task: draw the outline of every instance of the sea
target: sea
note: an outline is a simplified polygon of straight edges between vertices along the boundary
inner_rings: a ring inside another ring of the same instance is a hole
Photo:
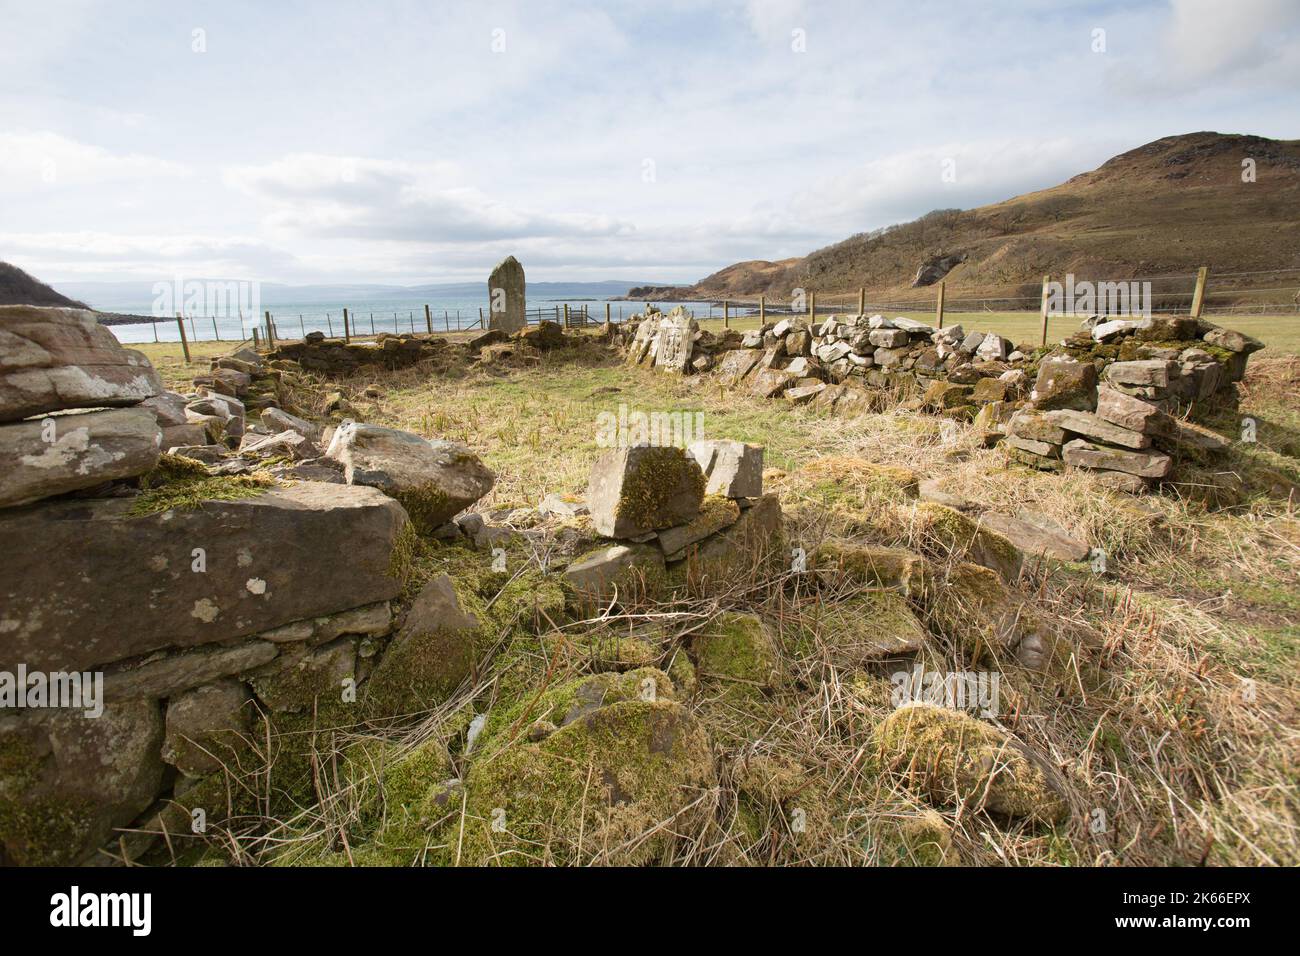
[[[350,334],[361,336],[380,333],[427,332],[425,306],[434,332],[481,328],[480,315],[487,315],[488,303],[480,296],[390,296],[331,302],[288,299],[267,304],[256,314],[184,314],[185,331],[189,341],[241,341],[251,338],[252,330],[264,328],[263,310],[271,313],[277,338],[298,339],[315,330],[334,338],[344,335],[343,310],[348,309]],[[574,324],[585,314],[590,324],[604,323],[607,313],[614,322],[623,322],[645,309],[645,303],[598,297],[528,297],[526,309],[530,325],[544,319],[562,321],[566,304]],[[179,341],[180,335],[174,315],[151,318],[155,309],[152,300],[97,302],[91,297],[86,304],[101,311],[145,317],[145,322],[107,326],[123,344]],[[722,305],[708,302],[654,302],[663,312],[681,304],[698,319],[722,318]],[[746,315],[747,308],[731,305],[731,316]]]

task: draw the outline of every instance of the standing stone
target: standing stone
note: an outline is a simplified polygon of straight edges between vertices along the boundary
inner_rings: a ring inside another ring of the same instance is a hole
[[[665,371],[681,373],[686,369],[693,351],[695,334],[698,330],[698,322],[688,314],[684,308],[679,306],[675,308],[660,322],[658,336],[658,346],[656,354],[656,365]]]
[[[639,365],[647,359],[653,364],[661,317],[660,312],[648,312],[637,326],[633,341],[628,353],[628,364]]]
[[[149,409],[126,408],[0,424],[0,461],[7,463],[0,473],[0,508],[19,505],[108,481],[146,473],[158,463],[162,433]]]
[[[78,408],[133,406],[163,391],[160,377],[140,352],[124,349],[110,331],[98,323],[93,312],[78,309],[25,306],[0,306],[0,421],[14,421],[44,412]]]
[[[519,331],[526,326],[525,274],[522,266],[513,256],[509,256],[492,270],[488,284],[490,329],[499,329],[508,333]]]
[[[631,448],[613,449],[602,455],[593,466],[588,487],[587,500],[594,526],[601,535],[619,538],[631,538],[664,528],[685,524],[697,515],[704,495],[705,478],[698,464],[680,448],[643,445]]]

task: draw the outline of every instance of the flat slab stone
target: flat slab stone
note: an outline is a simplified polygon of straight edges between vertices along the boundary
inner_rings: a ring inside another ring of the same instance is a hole
[[[400,505],[375,489],[304,481],[247,499],[206,502],[199,508],[131,516],[132,499],[61,501],[0,512],[0,638],[0,662],[26,662],[31,669],[82,669],[163,649],[231,641],[285,624],[391,599],[399,593],[402,581],[393,576],[393,547],[407,519]],[[195,549],[202,548],[206,571],[194,571]]]
[[[996,513],[984,513],[980,519],[984,525],[1004,536],[1023,552],[1044,556],[1064,561],[1080,561],[1088,556],[1090,549],[1088,545],[1072,537],[1063,529],[1043,517],[1023,512],[1017,517]]]
[[[1135,451],[1098,445],[1081,439],[1077,439],[1064,444],[1062,456],[1067,465],[1110,471],[1118,471],[1145,478],[1162,478],[1168,475],[1172,467],[1172,459],[1167,455],[1154,451]]]
[[[81,408],[118,407],[135,405],[164,391],[159,376],[141,352],[125,349],[108,329],[97,322],[93,312],[78,309],[25,306],[0,306],[0,421],[14,421],[45,412]]]
[[[159,460],[162,433],[150,409],[126,408],[0,424],[0,460],[6,464],[0,474],[0,507],[16,506],[112,480],[140,475],[152,469]]]
[[[1147,435],[1113,423],[1091,413],[1074,410],[1061,409],[1046,412],[1043,417],[1053,424],[1063,429],[1098,441],[1135,449],[1143,449],[1150,446],[1151,440]]]

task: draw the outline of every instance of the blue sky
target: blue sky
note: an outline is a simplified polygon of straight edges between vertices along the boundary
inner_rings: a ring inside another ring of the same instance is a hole
[[[272,3],[0,2],[0,255],[48,281],[168,279],[178,274],[286,282],[429,282],[479,279],[506,254],[517,255],[533,280],[693,280],[739,259],[786,257],[939,207],[969,207],[1057,183],[1122,151],[1163,136],[1206,129],[1295,139],[1300,132],[1300,0],[1167,0],[1133,3],[750,0],[615,2]]]

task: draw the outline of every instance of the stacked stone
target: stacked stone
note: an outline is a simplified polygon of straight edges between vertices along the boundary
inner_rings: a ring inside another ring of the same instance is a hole
[[[6,457],[0,480],[0,575],[4,590],[0,624],[0,864],[104,862],[99,847],[122,853],[116,827],[157,832],[168,801],[220,777],[220,762],[260,712],[277,721],[337,707],[339,720],[410,712],[430,687],[415,678],[407,647],[453,619],[442,602],[397,628],[390,602],[402,590],[400,542],[408,524],[407,510],[436,526],[490,490],[494,476],[463,446],[350,423],[331,434],[275,405],[280,375],[251,351],[216,360],[190,396],[166,392],[145,356],[122,347],[89,311],[5,306],[0,311],[0,442]],[[273,484],[252,496],[150,512],[136,511],[138,478],[156,469],[168,447],[213,463],[188,475],[200,494],[219,490],[201,482],[265,465],[264,457],[311,457],[281,467],[316,465],[330,480]],[[91,694],[79,702],[28,701],[31,678],[70,687],[73,676]],[[460,680],[447,660],[464,656],[432,655],[440,681]],[[172,832],[189,825],[183,814],[167,823]],[[126,836],[136,853],[149,839]],[[348,690],[362,711],[347,711]],[[224,797],[206,809],[223,813]],[[318,451],[330,438],[331,456]]]
[[[644,445],[607,451],[593,466],[587,492],[587,505],[595,530],[615,543],[606,543],[574,560],[564,575],[576,593],[590,603],[606,602],[618,594],[653,593],[658,585],[679,571],[722,577],[756,567],[774,555],[783,520],[777,495],[762,492],[763,447],[727,440],[701,440],[685,449]]]
[[[1009,398],[1026,378],[1016,367],[1028,360],[1028,355],[1001,337],[978,332],[966,333],[959,325],[940,329],[903,317],[887,318],[881,315],[833,316],[811,323],[800,317],[782,319],[746,333],[729,330],[718,336],[700,329],[680,306],[667,316],[653,309],[632,318],[636,324],[629,348],[629,362],[680,372],[704,372],[716,367],[726,385],[741,386],[759,398],[784,398],[792,402],[846,411],[870,406],[869,389],[910,389],[946,380],[959,387],[940,397],[947,414],[972,419],[981,405]]]
[[[1135,320],[1091,321],[1063,344],[1062,352],[1043,359],[1028,404],[1015,412],[1007,424],[1007,443],[1015,459],[1037,468],[1058,471],[1074,467],[1095,471],[1114,488],[1135,493],[1171,476],[1176,461],[1184,452],[1213,453],[1226,450],[1228,441],[1182,418],[1203,403],[1236,403],[1235,383],[1244,375],[1248,355],[1264,346],[1246,335],[1182,317]]]

